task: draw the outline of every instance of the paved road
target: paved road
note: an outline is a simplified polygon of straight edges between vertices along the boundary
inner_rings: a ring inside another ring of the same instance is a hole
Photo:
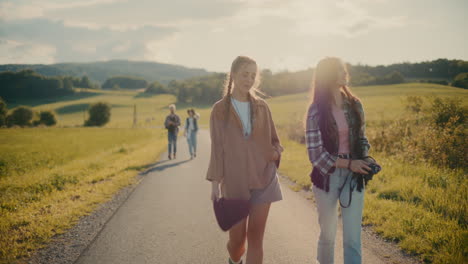
[[[147,173],[135,190],[109,221],[93,242],[77,260],[77,264],[99,264],[142,263],[187,264],[192,263],[215,264],[227,263],[227,252],[224,247],[228,236],[217,227],[209,198],[211,185],[205,180],[209,157],[209,133],[202,130],[199,134],[199,155],[195,160],[189,160],[186,139],[181,137],[178,145],[179,154],[176,160],[167,161],[167,154],[163,155],[161,161]],[[314,263],[317,238],[319,232],[316,211],[313,203],[291,190],[282,182],[284,200],[272,205],[264,243],[264,264],[291,264]],[[364,240],[363,257],[365,263],[390,263],[389,259],[380,256],[367,247]],[[337,236],[335,263],[343,263],[342,252],[341,230],[339,228]]]

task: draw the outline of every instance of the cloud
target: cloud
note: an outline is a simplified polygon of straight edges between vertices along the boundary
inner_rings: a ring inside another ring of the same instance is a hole
[[[11,20],[30,19],[44,17],[47,12],[85,7],[116,3],[120,1],[129,1],[127,0],[93,0],[71,1],[63,2],[65,1],[43,0],[23,1],[19,0],[17,1],[7,0],[0,3],[0,17],[5,20]]]
[[[32,19],[27,20],[4,22],[0,34],[1,39],[13,41],[20,43],[29,43],[45,47],[55,47],[55,53],[46,53],[52,56],[54,61],[92,61],[112,58],[145,59],[146,49],[145,43],[151,41],[162,38],[173,33],[177,30],[169,27],[159,27],[144,25],[137,28],[124,31],[118,31],[107,28],[92,29],[84,27],[67,26],[61,21],[53,21],[45,19]],[[2,47],[5,49],[14,49],[12,45]]]
[[[39,64],[50,63],[55,63],[54,57],[56,50],[54,46],[35,43],[25,43],[12,40],[4,39],[0,39],[0,52],[2,55],[0,58],[0,64],[20,63],[18,64],[27,63]]]

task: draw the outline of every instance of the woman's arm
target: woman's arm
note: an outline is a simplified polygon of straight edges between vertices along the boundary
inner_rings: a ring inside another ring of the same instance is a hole
[[[280,160],[281,156],[281,154],[284,150],[280,142],[279,136],[278,136],[275,124],[274,123],[271,112],[267,104],[265,102],[265,104],[267,111],[268,120],[270,125],[271,137],[271,144],[274,150],[272,156],[271,160]]]
[[[324,148],[323,143],[322,136],[319,128],[318,121],[318,115],[311,113],[311,108],[309,108],[306,124],[306,129],[305,138],[309,159],[313,166],[319,169],[323,175],[329,174],[334,171],[335,165],[338,159],[338,156],[332,155]]]
[[[357,108],[361,118],[361,126],[360,128],[358,138],[359,136],[359,143],[362,149],[361,148],[361,153],[363,157],[368,156],[368,154],[370,147],[371,147],[365,132],[366,128],[366,124],[365,115],[362,103],[360,102],[357,103]]]
[[[224,166],[223,168],[224,160],[224,155],[222,137],[222,133],[221,129],[223,128],[222,121],[216,117],[216,111],[214,107],[211,113],[210,120],[210,126],[211,148],[211,155],[208,169],[206,179],[213,182],[221,182],[224,176]]]

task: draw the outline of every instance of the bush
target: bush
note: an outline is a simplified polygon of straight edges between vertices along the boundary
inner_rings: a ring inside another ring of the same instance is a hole
[[[465,123],[468,110],[467,108],[462,106],[461,99],[447,99],[435,98],[432,102],[431,108],[429,110],[429,114],[431,119],[431,123],[436,126],[440,128],[445,128],[450,122],[450,126],[454,127]]]
[[[33,112],[31,108],[24,106],[20,106],[13,109],[11,114],[7,116],[7,125],[10,127],[15,125],[20,126],[30,126],[31,124],[31,120],[33,117]]]
[[[3,99],[0,96],[0,127],[5,126],[6,124],[7,113],[8,111],[7,106]]]
[[[149,85],[145,91],[145,93],[154,94],[164,94],[169,93],[168,89],[164,86],[158,82],[156,81]]]
[[[399,155],[408,161],[420,161],[429,162],[440,167],[457,168],[466,169],[468,166],[467,158],[465,153],[468,148],[468,141],[466,141],[466,116],[468,109],[462,105],[460,100],[435,98],[433,101],[428,103],[429,107],[423,108],[424,101],[419,97],[407,97],[407,102],[406,109],[410,111],[411,118],[405,118],[400,120],[383,122],[379,125],[368,129],[368,137],[374,151],[386,153],[388,155]],[[418,113],[422,113],[415,119],[414,113]]]
[[[148,82],[142,78],[129,76],[118,76],[107,79],[102,86],[103,89],[113,89],[117,84],[120,88],[127,89],[139,89],[144,88],[148,86]]]
[[[41,111],[39,114],[39,119],[37,123],[34,124],[37,125],[42,124],[48,126],[52,126],[56,124],[57,122],[55,113],[54,113],[51,111]]]
[[[85,121],[85,126],[103,126],[107,123],[109,122],[111,114],[111,108],[109,104],[104,102],[99,102],[92,105],[91,106],[88,111],[89,113],[89,119]]]
[[[452,86],[458,87],[461,88],[468,89],[468,73],[459,73],[454,79],[454,83],[453,81]]]

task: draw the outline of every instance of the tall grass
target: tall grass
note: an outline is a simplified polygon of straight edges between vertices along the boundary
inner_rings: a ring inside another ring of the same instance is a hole
[[[0,130],[0,139],[8,151],[1,151],[0,156],[5,172],[0,179],[0,263],[10,263],[27,256],[54,235],[70,227],[82,216],[90,212],[100,203],[110,198],[119,189],[134,182],[136,172],[155,161],[165,148],[163,130],[134,129],[71,128],[67,129],[54,128],[56,129],[10,129]],[[24,163],[24,167],[19,166]]]

